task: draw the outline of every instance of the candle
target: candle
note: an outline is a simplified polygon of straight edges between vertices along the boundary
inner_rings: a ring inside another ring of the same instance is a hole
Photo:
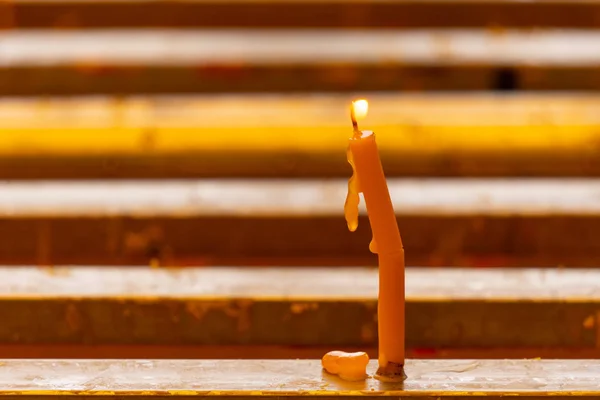
[[[351,116],[354,132],[350,139],[347,154],[353,173],[348,184],[348,194],[344,208],[345,215],[349,230],[354,231],[358,226],[358,215],[359,193],[363,193],[373,236],[369,249],[378,255],[379,265],[378,327],[379,347],[377,379],[387,381],[399,381],[405,379],[404,370],[405,353],[404,342],[405,328],[404,307],[405,299],[404,276],[404,251],[395,215],[377,146],[374,133],[369,131],[359,131],[357,120],[367,115],[368,103],[364,99],[352,103]]]

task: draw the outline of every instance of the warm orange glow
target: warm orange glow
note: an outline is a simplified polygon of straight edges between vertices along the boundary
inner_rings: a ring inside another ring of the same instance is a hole
[[[354,117],[357,119],[355,120],[360,120],[365,118],[368,112],[368,101],[364,99],[360,99],[353,102],[352,104]]]

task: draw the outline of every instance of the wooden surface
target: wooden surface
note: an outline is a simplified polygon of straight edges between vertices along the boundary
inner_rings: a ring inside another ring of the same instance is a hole
[[[594,91],[600,87],[596,70],[599,64],[599,33],[594,30],[407,30],[356,31],[350,30],[238,30],[121,30],[85,31],[59,30],[37,31],[11,31],[3,36],[3,49],[0,55],[0,88],[5,95],[126,94],[256,92],[354,92],[368,90],[438,91],[465,90],[469,91],[498,90]]]
[[[303,0],[281,1],[234,1],[206,0],[181,2],[159,1],[132,1],[14,0],[6,5],[6,16],[0,22],[5,27],[34,28],[63,27],[204,27],[345,27],[415,28],[426,27],[485,27],[492,26],[597,28],[600,20],[600,5],[595,0],[574,0],[570,1],[540,0],[525,2],[506,0],[489,0],[481,1],[461,0],[449,1],[445,0],[429,1],[411,0],[395,1],[333,0],[323,1]]]
[[[0,185],[0,259],[7,264],[130,264],[191,265],[374,265],[377,259],[367,250],[371,235],[366,215],[361,214],[358,232],[348,232],[342,213],[347,180],[256,181],[213,180],[199,181],[165,181],[6,183]],[[600,218],[598,195],[600,188],[597,180],[412,180],[390,179],[389,184],[403,238],[408,265],[431,266],[599,266],[600,250],[595,232]]]
[[[376,309],[377,287],[377,270],[365,268],[299,268],[293,269],[233,267],[181,269],[95,268],[52,268],[5,267],[0,270],[0,317],[4,321],[0,329],[2,349],[16,357],[35,354],[35,345],[42,354],[52,350],[41,346],[63,346],[66,354],[72,354],[65,345],[75,345],[80,357],[95,353],[92,346],[108,349],[109,354],[118,355],[118,345],[131,355],[138,345],[137,357],[157,354],[162,345],[162,357],[182,354],[184,346],[190,346],[188,357],[232,357],[237,346],[237,357],[249,356],[264,358],[315,356],[315,348],[322,351],[326,346],[373,351],[377,341]],[[447,353],[457,355],[462,351],[485,356],[485,351],[495,351],[503,357],[567,354],[571,351],[581,357],[595,357],[600,347],[600,316],[597,311],[600,303],[600,272],[596,270],[425,269],[407,268],[407,345],[412,354],[433,357]],[[251,353],[243,347],[258,346]],[[219,355],[219,347],[224,346],[223,355]]]
[[[284,95],[210,96],[170,96],[121,98],[23,99],[8,98],[0,102],[0,179],[76,178],[94,178],[261,177],[349,176],[350,170],[344,155],[350,126],[347,110],[350,95],[319,95],[305,96]],[[594,95],[447,95],[425,96],[373,93],[363,93],[370,102],[370,115],[361,125],[376,132],[387,175],[418,176],[600,176],[599,97]]]
[[[21,361],[8,361],[0,367],[0,393],[12,396],[58,397],[75,395],[79,397],[98,396],[111,399],[125,395],[129,398],[186,396],[200,398],[219,396],[242,398],[258,396],[276,396],[286,398],[322,398],[334,395],[355,398],[377,398],[386,397],[432,399],[448,396],[453,399],[499,399],[510,395],[530,399],[567,398],[600,395],[600,386],[597,378],[600,368],[599,361],[567,360],[523,360],[517,361],[477,360],[408,360],[406,366],[408,378],[403,384],[385,384],[371,378],[364,382],[352,383],[345,382],[322,372],[319,360],[251,361],[175,361],[141,360],[103,361],[25,360]],[[376,361],[372,361],[367,369],[370,374],[374,373]]]

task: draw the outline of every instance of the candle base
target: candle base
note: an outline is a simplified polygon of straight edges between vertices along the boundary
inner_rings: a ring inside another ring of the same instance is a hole
[[[404,365],[392,362],[388,362],[385,367],[379,367],[375,374],[375,378],[380,381],[385,382],[403,382],[407,377],[404,370]]]

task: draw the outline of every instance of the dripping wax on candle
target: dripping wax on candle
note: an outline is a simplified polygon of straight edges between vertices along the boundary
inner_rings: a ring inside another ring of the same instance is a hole
[[[352,174],[348,182],[348,190],[344,208],[344,213],[348,228],[353,233],[358,227],[358,221],[360,197],[359,194],[361,193],[352,153],[351,149],[349,144],[347,151],[347,160],[352,169]],[[368,112],[368,104],[367,100],[362,99],[352,102],[350,109],[350,114],[355,137],[360,136],[361,132],[358,127],[358,120],[365,118]],[[377,247],[374,236],[369,245],[369,250],[376,255]]]
[[[360,198],[359,195],[360,191],[357,178],[356,171],[354,165],[351,149],[348,146],[347,153],[347,160],[352,169],[352,174],[348,182],[348,188],[347,195],[344,207],[344,213],[348,228],[352,233],[358,228],[358,219]]]
[[[359,130],[357,118],[366,116],[368,104],[365,100],[352,102],[350,112],[353,128],[353,135],[349,139],[348,160],[353,169],[353,176],[349,182],[345,210],[346,220],[351,231],[357,229],[359,193],[363,194],[374,239],[369,246],[371,251],[378,253],[379,269],[378,325],[379,341],[378,368],[376,378],[386,381],[400,381],[405,378],[404,369],[405,354],[404,343],[405,328],[404,311],[405,306],[404,289],[404,251],[392,203],[380,158],[374,132]]]

